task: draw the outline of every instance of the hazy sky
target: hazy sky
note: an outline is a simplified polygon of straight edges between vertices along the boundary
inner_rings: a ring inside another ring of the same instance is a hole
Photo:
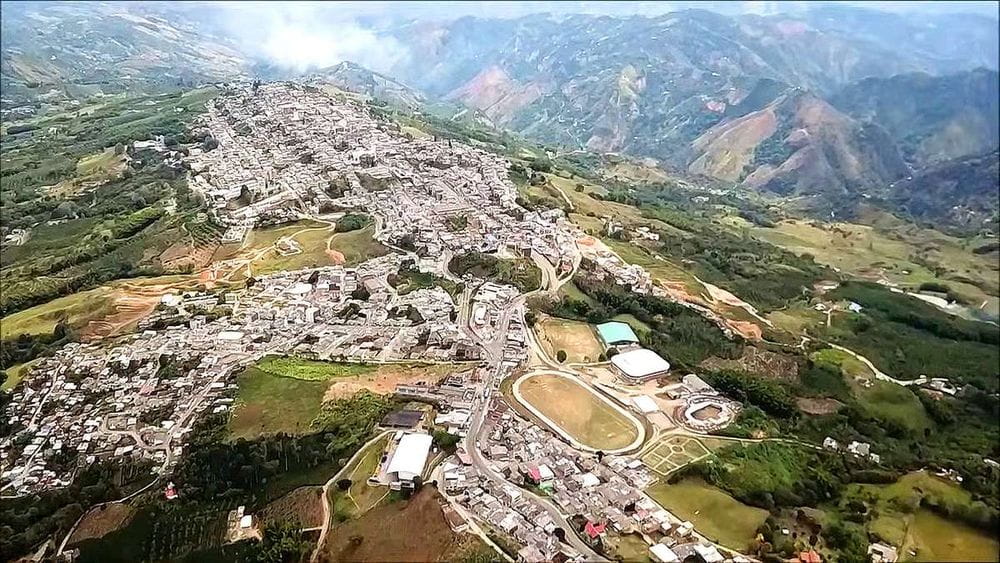
[[[278,67],[300,72],[334,65],[342,61],[351,61],[376,71],[391,73],[391,69],[407,62],[411,51],[386,34],[380,34],[379,30],[390,24],[414,20],[449,20],[467,16],[490,18],[511,18],[547,12],[557,16],[580,13],[621,16],[636,15],[654,16],[695,7],[732,15],[745,13],[766,14],[794,12],[817,6],[816,2],[788,1],[784,2],[766,1],[711,2],[667,1],[610,2],[596,1],[481,2],[468,0],[449,2],[344,1],[340,2],[183,2],[173,3],[151,2],[130,5],[140,9],[144,4],[168,11],[193,11],[202,23],[217,28],[226,36],[238,42],[242,51],[253,55]],[[996,17],[998,2],[886,2],[852,2],[844,4],[896,11],[953,12],[972,12]]]
[[[701,8],[728,14],[748,13],[769,14],[801,10],[820,3],[809,1],[653,1],[619,2],[589,1],[554,1],[518,2],[502,0],[486,2],[464,0],[440,2],[347,1],[332,3],[291,2],[292,5],[312,5],[310,9],[324,12],[339,11],[354,17],[385,17],[451,19],[466,16],[493,17],[518,17],[534,13],[548,12],[560,14],[578,13],[620,15],[636,14],[656,15],[687,8]],[[933,13],[968,12],[997,18],[998,1],[858,1],[824,2],[828,4],[843,4],[897,12],[923,11]],[[244,7],[248,5],[269,4],[268,2],[234,2],[229,7]]]

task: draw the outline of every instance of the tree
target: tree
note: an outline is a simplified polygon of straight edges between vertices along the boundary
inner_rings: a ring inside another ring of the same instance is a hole
[[[299,561],[304,553],[309,549],[310,544],[302,538],[301,527],[297,522],[287,521],[265,527],[262,540],[256,544],[256,548],[251,555],[252,560],[261,563],[281,563]]]
[[[558,350],[556,356],[557,361],[561,363],[565,362],[567,358],[567,353],[563,350]]]
[[[444,451],[450,453],[454,452],[456,450],[457,446],[461,439],[460,437],[441,430],[437,430],[433,432],[433,442]]]
[[[342,479],[337,481],[337,486],[339,490],[343,491],[347,491],[352,485],[351,479]]]

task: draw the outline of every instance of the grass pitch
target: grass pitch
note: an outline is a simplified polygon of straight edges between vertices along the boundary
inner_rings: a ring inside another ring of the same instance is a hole
[[[672,485],[658,482],[646,491],[651,497],[680,518],[691,521],[698,531],[710,539],[732,549],[745,550],[768,515],[766,510],[745,505],[718,488],[712,486],[700,479],[689,478]]]
[[[639,431],[633,423],[610,405],[581,384],[569,378],[555,375],[533,375],[520,382],[518,390],[522,398],[580,443],[599,450],[612,450],[627,447],[639,437]]]

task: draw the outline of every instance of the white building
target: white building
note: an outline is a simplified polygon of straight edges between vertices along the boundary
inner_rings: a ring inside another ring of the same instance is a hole
[[[611,362],[621,378],[627,382],[635,384],[666,374],[669,370],[670,364],[654,352],[646,349],[635,349],[615,355],[611,358]]]
[[[415,479],[421,476],[431,448],[432,438],[429,434],[421,433],[407,433],[402,436],[389,462],[386,472],[391,484],[391,488],[398,490],[403,487],[413,488]]]

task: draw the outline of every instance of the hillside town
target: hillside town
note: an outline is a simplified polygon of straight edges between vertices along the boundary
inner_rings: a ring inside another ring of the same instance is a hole
[[[136,464],[157,476],[167,476],[187,446],[187,437],[201,414],[232,411],[238,373],[268,355],[371,364],[406,362],[455,365],[456,373],[433,384],[399,384],[394,397],[435,405],[434,424],[463,439],[460,450],[440,466],[441,489],[458,514],[504,535],[519,546],[520,561],[594,559],[609,534],[640,534],[655,560],[667,562],[695,559],[709,563],[744,559],[695,533],[693,525],[672,515],[643,491],[659,477],[639,460],[632,445],[607,455],[577,447],[558,429],[546,429],[512,407],[501,383],[526,369],[531,357],[549,365],[525,321],[526,300],[532,293],[555,293],[587,259],[597,276],[638,293],[670,297],[641,266],[629,264],[601,242],[587,236],[559,210],[536,212],[521,208],[506,159],[454,141],[411,137],[355,100],[339,97],[314,85],[279,83],[228,85],[197,124],[213,138],[215,147],[193,148],[188,159],[191,187],[206,197],[212,220],[225,228],[224,243],[239,246],[258,227],[361,210],[375,219],[374,237],[393,251],[354,265],[333,265],[250,276],[244,288],[224,291],[168,293],[135,334],[89,344],[70,344],[34,365],[3,414],[18,431],[0,444],[0,485],[5,495],[24,495],[69,485],[80,466],[106,460]],[[659,407],[635,389],[652,389],[672,371],[669,362],[644,347],[625,323],[607,323],[598,329],[605,349],[621,347],[606,369],[613,379],[594,386],[629,390],[627,394],[599,390],[616,409],[635,409],[648,427]],[[690,431],[705,433],[723,428],[738,415],[740,404],[723,399],[693,373],[677,379],[664,393],[684,402],[668,403]],[[376,482],[396,488],[412,486],[428,467],[430,436],[412,430],[423,415],[383,420],[382,428],[402,431]],[[452,257],[471,251],[531,260],[542,272],[541,287],[530,292],[470,275],[459,278],[447,268]],[[393,280],[415,271],[450,282],[402,291]],[[731,335],[727,323],[705,307],[691,306]],[[863,444],[850,444],[847,452],[879,461]],[[565,368],[566,377],[589,378]],[[665,428],[674,422],[660,412]]]

